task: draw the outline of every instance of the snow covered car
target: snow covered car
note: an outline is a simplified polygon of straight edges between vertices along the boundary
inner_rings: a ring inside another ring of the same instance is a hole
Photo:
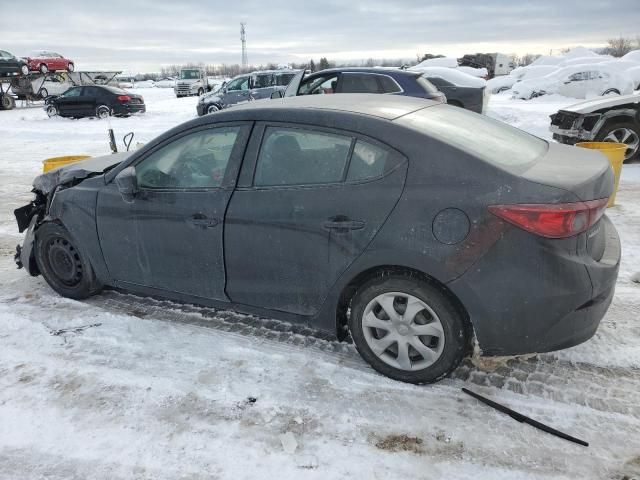
[[[75,68],[74,62],[57,53],[48,51],[39,51],[31,53],[28,57],[24,58],[28,65],[30,71],[38,71],[42,73],[46,73],[50,71],[66,71],[73,72]]]
[[[524,67],[519,67],[515,69],[508,75],[506,75],[495,77],[487,81],[487,88],[490,93],[494,94],[509,90],[518,82],[527,79],[531,79],[540,77],[556,71],[559,68],[549,65],[531,65]]]
[[[589,100],[575,104],[560,110],[551,116],[550,130],[553,134],[554,141],[572,145],[582,141],[607,141],[627,144],[627,150],[625,156],[625,161],[640,159],[640,95],[629,95],[625,96],[614,96],[606,98]]]
[[[615,68],[598,64],[581,64],[561,68],[545,76],[519,82],[512,87],[513,97],[526,100],[547,94],[559,94],[567,97],[580,98],[586,98],[590,96],[600,96],[610,94],[626,95],[633,92],[633,82],[629,76]]]
[[[86,160],[50,171],[34,180],[35,200],[14,212],[20,232],[28,232],[15,260],[32,275],[42,274],[51,287],[66,298],[84,299],[106,286],[294,322],[346,338],[349,333],[361,355],[372,367],[394,379],[415,383],[438,381],[454,369],[476,341],[486,355],[544,352],[573,346],[593,336],[613,297],[620,259],[620,245],[616,229],[604,213],[613,188],[613,173],[607,161],[597,152],[550,143],[488,117],[432,101],[400,95],[346,94],[297,96],[276,101],[252,102],[191,120],[168,131],[139,150]]]

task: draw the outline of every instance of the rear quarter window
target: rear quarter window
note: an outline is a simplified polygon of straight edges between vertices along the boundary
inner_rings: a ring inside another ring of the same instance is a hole
[[[439,105],[422,109],[400,118],[395,122],[402,124],[477,157],[487,162],[500,167],[517,167],[527,165],[546,153],[549,144],[543,140],[504,123],[479,114],[472,113],[460,108]]]

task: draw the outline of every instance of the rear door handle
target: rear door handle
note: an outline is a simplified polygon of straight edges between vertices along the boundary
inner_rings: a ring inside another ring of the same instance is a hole
[[[328,220],[323,223],[323,227],[326,229],[352,230],[358,230],[364,228],[365,224],[365,221],[343,220]]]
[[[219,219],[215,218],[209,218],[204,215],[200,214],[196,214],[186,220],[190,223],[201,228],[211,228],[217,226],[219,223]]]

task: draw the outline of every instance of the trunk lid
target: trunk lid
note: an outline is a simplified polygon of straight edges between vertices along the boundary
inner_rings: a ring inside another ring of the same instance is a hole
[[[547,153],[534,162],[524,171],[519,174],[526,180],[562,189],[572,193],[576,196],[576,200],[588,201],[608,197],[612,194],[614,176],[613,171],[608,160],[603,154],[596,151],[569,146],[550,143]]]

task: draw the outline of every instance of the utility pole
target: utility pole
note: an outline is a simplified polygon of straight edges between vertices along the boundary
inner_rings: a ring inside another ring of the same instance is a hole
[[[241,28],[240,29],[242,49],[242,66],[243,70],[248,68],[248,61],[246,47],[246,22],[241,22],[240,24]]]

